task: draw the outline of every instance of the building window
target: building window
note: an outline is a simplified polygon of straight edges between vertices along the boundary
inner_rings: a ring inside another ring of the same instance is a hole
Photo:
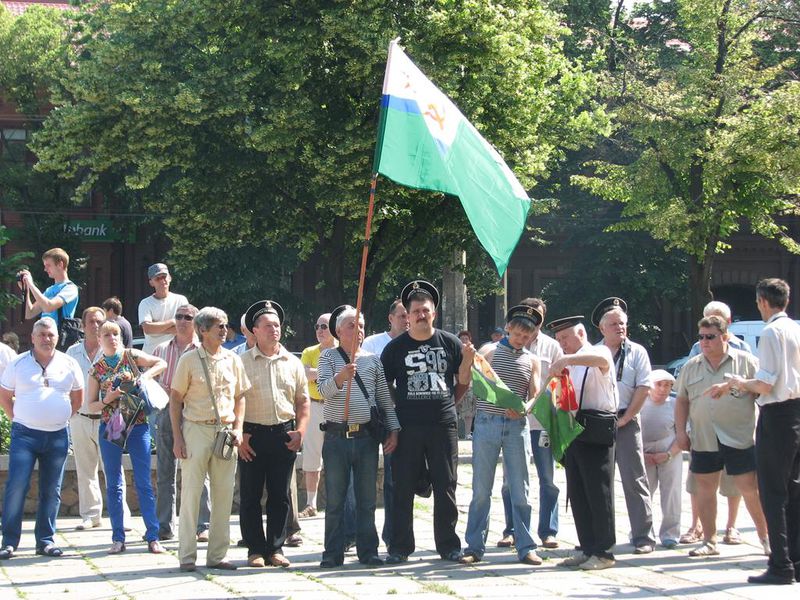
[[[28,133],[26,129],[4,128],[0,131],[0,153],[6,161],[24,163],[26,157],[28,138]]]

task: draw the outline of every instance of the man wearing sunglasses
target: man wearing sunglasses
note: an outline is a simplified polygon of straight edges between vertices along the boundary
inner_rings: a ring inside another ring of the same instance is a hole
[[[611,297],[599,302],[592,314],[592,322],[601,332],[603,340],[599,343],[608,347],[614,358],[614,367],[619,395],[618,424],[615,459],[618,466],[631,528],[630,537],[635,554],[648,554],[654,550],[655,541],[650,493],[646,474],[639,414],[650,391],[651,362],[644,347],[628,339],[627,322],[627,305],[622,298]]]
[[[703,530],[703,544],[689,552],[690,556],[703,557],[718,555],[717,542],[717,493],[723,468],[732,477],[743,498],[754,523],[765,554],[769,553],[766,522],[760,503],[756,479],[756,453],[753,439],[755,428],[755,394],[737,389],[725,388],[725,392],[712,397],[709,390],[733,377],[753,378],[758,369],[758,361],[752,354],[732,348],[728,341],[729,337],[727,320],[713,314],[702,319],[698,323],[701,354],[690,359],[681,370],[678,381],[675,414],[675,422],[678,446],[685,451],[691,451],[690,470],[695,477],[697,506]],[[687,434],[687,423],[691,429]]]
[[[324,422],[323,407],[324,400],[317,387],[317,369],[322,351],[338,346],[338,342],[331,334],[329,328],[330,313],[326,313],[319,316],[315,324],[315,329],[317,344],[304,349],[301,356],[308,382],[310,402],[310,415],[305,437],[303,441],[302,464],[305,480],[307,499],[305,508],[298,515],[301,519],[317,516],[317,493],[322,465],[322,447],[324,439],[324,432],[320,430],[320,424]]]

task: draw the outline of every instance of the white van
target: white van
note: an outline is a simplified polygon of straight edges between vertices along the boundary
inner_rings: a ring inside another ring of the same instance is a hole
[[[730,324],[728,330],[749,344],[753,352],[756,351],[762,331],[766,325],[765,321],[757,320],[750,321],[736,321]],[[800,320],[795,320],[799,325]]]
[[[763,320],[747,320],[745,321],[735,321],[728,326],[728,331],[746,342],[755,353],[759,338],[766,324]]]

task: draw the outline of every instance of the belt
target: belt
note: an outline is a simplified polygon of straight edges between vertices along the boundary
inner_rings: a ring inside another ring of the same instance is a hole
[[[79,412],[78,413],[79,415],[88,418],[92,420],[97,420],[101,419],[102,415],[100,414],[87,414]]]
[[[320,425],[321,430],[336,436],[344,437],[349,439],[369,435],[368,427],[368,423],[358,424],[351,424],[332,422],[328,421]]]
[[[317,399],[317,398],[310,397],[310,400],[314,402],[320,403],[324,403],[324,399],[322,398]]]
[[[294,420],[289,420],[289,421],[273,425],[266,425],[245,421],[243,425],[243,433],[250,433],[258,431],[267,432],[274,432],[281,433],[289,431],[294,428]]]
[[[217,419],[201,420],[187,420],[188,421],[200,425],[217,425]],[[222,422],[222,425],[232,425],[233,422]]]

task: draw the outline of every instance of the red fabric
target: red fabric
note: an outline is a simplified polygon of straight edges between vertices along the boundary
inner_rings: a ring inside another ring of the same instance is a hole
[[[574,387],[568,371],[565,368],[560,376],[551,378],[550,382],[551,392],[556,398],[556,404],[559,409],[565,411],[574,411],[578,410],[578,404]]]

